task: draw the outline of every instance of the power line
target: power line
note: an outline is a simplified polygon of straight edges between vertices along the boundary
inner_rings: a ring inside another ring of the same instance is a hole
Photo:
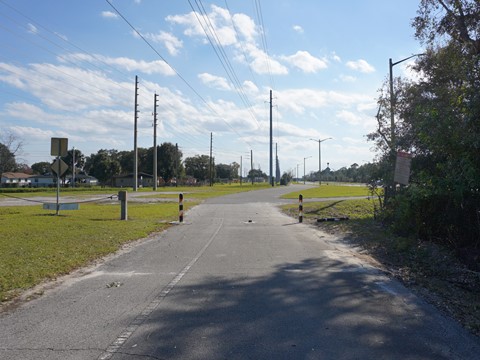
[[[128,25],[147,45],[149,47],[159,56],[159,58],[163,60],[188,87],[198,98],[202,100],[213,113],[220,117],[221,120],[227,124],[231,129],[233,131],[239,136],[241,135],[227,122],[218,114],[215,110],[198,92],[170,63],[159,53],[141,33],[135,28],[117,8],[113,6],[110,0],[105,0],[112,8]],[[251,148],[250,144],[244,140],[243,141]]]
[[[239,79],[233,67],[213,25],[205,9],[201,0],[195,0],[198,9],[203,19],[203,24],[200,19],[191,2],[188,0],[189,4],[205,34],[209,42],[226,73],[239,97],[250,114],[259,127],[259,124],[253,111],[253,107],[244,91]]]
[[[268,73],[269,73],[270,81],[270,87],[272,88],[274,87],[274,83],[271,69],[270,58],[269,54],[267,41],[265,31],[265,24],[264,24],[262,11],[261,4],[259,0],[255,0],[255,7],[256,11],[257,19],[261,27],[261,35],[262,45],[265,55]]]

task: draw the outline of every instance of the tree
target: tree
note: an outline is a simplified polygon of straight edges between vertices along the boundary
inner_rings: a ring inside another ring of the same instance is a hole
[[[31,168],[32,168],[34,174],[44,175],[48,173],[51,173],[51,163],[47,162],[40,162],[32,164]]]
[[[13,154],[7,146],[1,143],[0,144],[0,174],[3,173],[8,172],[12,172],[16,170],[16,163],[14,154]]]
[[[176,145],[166,142],[157,147],[157,175],[163,178],[166,183],[173,178],[180,178],[184,171],[182,163],[182,157],[183,155]],[[148,149],[148,153],[146,161],[148,166],[145,168],[149,170],[145,172],[153,174],[153,147]]]
[[[209,169],[210,171],[210,157],[207,155],[197,155],[195,156],[186,158],[184,163],[185,167],[186,174],[192,176],[200,181],[204,181],[210,178]]]
[[[480,97],[477,92],[480,85],[480,33],[477,28],[480,21],[480,5],[479,1],[465,0],[446,1],[438,0],[422,0],[417,16],[413,23],[417,38],[427,46],[427,52],[418,59],[414,68],[423,74],[418,82],[395,79],[395,149],[406,151],[414,155],[410,186],[402,188],[390,203],[386,203],[385,214],[392,222],[396,229],[412,233],[424,239],[441,239],[457,246],[480,246],[480,223],[477,218],[480,211],[480,135]],[[376,132],[368,135],[369,140],[374,141],[379,153],[380,175],[385,180],[393,175],[392,145],[388,135],[389,105],[388,91],[384,87],[378,101],[381,106],[377,119],[379,125]]]
[[[115,150],[105,150],[101,149],[103,150],[99,150],[97,154],[92,154],[87,159],[85,167],[89,174],[97,178],[102,185],[112,184],[113,180],[113,176],[120,174],[121,168],[119,161],[117,160],[117,156],[118,152]]]
[[[75,166],[75,171],[78,172],[83,170],[85,165],[85,157],[82,152],[78,149],[73,149],[69,150],[68,149],[67,155],[61,158],[69,167],[67,174],[71,174],[73,173],[73,169]],[[75,160],[75,165],[74,162],[74,158]]]
[[[234,170],[231,165],[225,164],[217,164],[216,166],[215,164],[216,177],[219,179],[227,179],[231,180],[233,177],[233,172]]]
[[[268,179],[268,175],[264,173],[261,169],[251,169],[248,174],[248,178],[251,180],[254,180],[259,178],[263,178],[264,180]]]
[[[18,171],[18,166],[16,158],[20,153],[23,147],[22,141],[16,136],[12,133],[8,131],[3,131],[0,136],[0,173]]]

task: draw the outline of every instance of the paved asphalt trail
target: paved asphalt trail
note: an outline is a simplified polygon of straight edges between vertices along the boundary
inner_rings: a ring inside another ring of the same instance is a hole
[[[334,359],[479,359],[480,342],[394,281],[352,255],[337,239],[281,214],[276,207],[278,194],[293,191],[302,186],[295,185],[211,199],[189,211],[183,225],[175,226],[161,234],[143,241],[97,266],[67,279],[37,299],[26,303],[15,310],[0,316],[0,359]]]

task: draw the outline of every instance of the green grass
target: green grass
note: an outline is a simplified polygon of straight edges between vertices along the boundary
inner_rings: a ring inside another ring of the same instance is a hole
[[[80,203],[79,210],[73,211],[61,211],[59,216],[55,216],[55,211],[43,210],[41,205],[5,207],[0,207],[0,303],[12,299],[25,290],[47,279],[52,279],[69,272],[105,255],[118,250],[123,244],[162,230],[169,226],[169,221],[178,220],[178,193],[184,193],[185,211],[199,203],[202,199],[240,192],[268,188],[268,184],[235,184],[231,185],[215,185],[211,187],[171,187],[159,188],[155,194],[141,196],[142,192],[152,192],[151,188],[138,189],[139,196],[150,198],[165,198],[172,201],[144,204],[129,196],[128,221],[120,221],[120,204]],[[60,202],[63,196],[87,197],[117,194],[119,189],[97,187],[77,189],[66,188],[60,190]],[[41,191],[11,194],[16,197],[29,198],[40,196],[56,196],[55,188]],[[132,189],[127,189],[130,194]]]
[[[329,218],[348,217],[349,219],[354,221],[359,220],[373,220],[374,210],[376,202],[372,199],[354,199],[350,200],[337,200],[317,202],[309,202],[303,204],[304,219],[315,220],[319,218]],[[290,215],[294,216],[298,215],[298,205],[289,205],[285,205],[281,208]]]
[[[166,228],[169,221],[178,219],[178,203],[148,204],[137,204],[128,208],[128,221],[120,221],[120,210],[119,205],[81,204],[79,211],[62,211],[58,217],[54,211],[43,210],[40,206],[0,207],[0,302],[13,298],[20,292],[37,284],[46,279],[51,279],[68,272],[104,255],[115,251],[123,244],[129,241],[141,238]]]
[[[426,241],[395,235],[389,227],[374,219],[374,210],[379,201],[373,197],[369,199],[356,199],[348,200],[304,203],[304,222],[317,225],[320,230],[333,234],[337,234],[344,241],[363,250],[383,265],[407,286],[417,288],[431,302],[453,317],[474,334],[480,337],[480,278],[476,272],[465,270],[465,266],[458,261],[450,249]],[[293,217],[298,219],[298,205],[284,205],[282,210]],[[316,222],[317,218],[348,216],[350,220],[329,222]]]
[[[298,198],[299,194],[302,194],[304,199],[311,198],[319,198],[342,197],[369,196],[371,194],[367,186],[349,185],[334,185],[326,183],[322,183],[322,185],[307,189],[303,189],[297,192],[293,192],[289,194],[283,195],[282,198],[291,199]]]

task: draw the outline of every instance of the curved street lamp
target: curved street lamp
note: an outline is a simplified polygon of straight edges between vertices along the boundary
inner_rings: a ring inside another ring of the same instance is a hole
[[[414,57],[425,55],[425,53],[420,53],[418,54],[414,54],[408,57],[393,63],[391,57],[389,60],[389,65],[390,99],[391,135],[390,142],[391,154],[393,166],[393,172],[395,169],[396,145],[395,128],[394,111],[395,103],[393,87],[393,66],[401,63]],[[394,174],[392,174],[392,192],[395,188],[394,183]],[[388,198],[387,192],[389,191],[385,190],[385,198]]]
[[[415,54],[403,59],[393,63],[391,57],[389,60],[389,69],[390,101],[390,105],[391,127],[391,147],[392,153],[395,153],[396,146],[395,133],[394,110],[395,102],[394,98],[393,83],[393,66],[401,63],[414,57],[425,55],[425,53],[418,53],[420,54]]]
[[[334,139],[331,137],[323,139],[315,140],[317,139],[309,139],[316,142],[318,142],[319,146],[319,187],[321,184],[321,142],[331,139]]]

